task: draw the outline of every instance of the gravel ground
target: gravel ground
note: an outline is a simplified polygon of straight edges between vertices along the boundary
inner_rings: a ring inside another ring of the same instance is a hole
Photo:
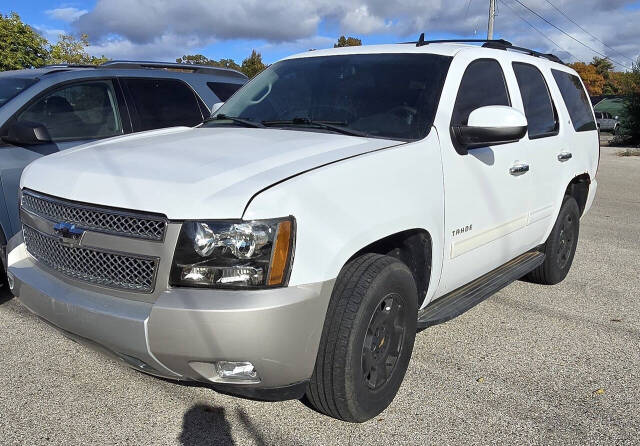
[[[516,282],[458,319],[419,333],[412,360],[400,393],[387,411],[372,421],[359,425],[347,424],[318,414],[300,402],[264,403],[227,397],[204,387],[177,384],[140,374],[64,338],[0,291],[0,444],[284,444],[486,444],[490,443],[565,444],[638,444],[640,437],[640,284],[640,158],[615,157],[616,149],[604,149],[598,177],[599,189],[595,205],[582,222],[580,242],[571,273],[561,285],[548,287]]]

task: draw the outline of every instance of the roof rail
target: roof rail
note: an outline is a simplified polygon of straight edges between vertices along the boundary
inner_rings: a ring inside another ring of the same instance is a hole
[[[454,39],[432,40],[425,40],[425,34],[422,32],[417,42],[406,42],[411,44],[415,43],[417,47],[435,43],[483,43],[482,47],[495,49],[506,50],[504,51],[510,50],[524,53],[532,56],[544,58],[561,64],[565,64],[560,58],[552,54],[541,53],[537,51],[526,48],[515,46],[509,41],[502,39],[493,40],[489,39]]]
[[[180,63],[145,61],[133,61],[115,60],[106,62],[98,66],[99,68],[118,69],[160,69],[182,71],[187,71],[195,73],[210,74],[220,74],[227,75],[241,79],[247,79],[247,76],[240,72],[229,68],[217,67],[211,66]]]
[[[508,44],[501,44],[500,41],[488,41],[481,46],[488,48],[506,50],[510,50],[519,52],[533,56],[547,59],[551,61],[559,63],[564,65],[564,62],[557,56],[553,54],[547,53],[543,53],[530,49],[522,47],[515,46],[508,42]]]

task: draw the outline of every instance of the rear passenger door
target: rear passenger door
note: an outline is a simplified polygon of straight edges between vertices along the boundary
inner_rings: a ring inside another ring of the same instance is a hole
[[[528,194],[531,203],[528,215],[529,232],[527,230],[528,244],[535,245],[542,243],[546,237],[547,230],[555,221],[555,215],[557,195],[560,189],[563,193],[566,186],[565,182],[566,172],[565,165],[570,159],[559,161],[566,151],[566,129],[561,127],[558,111],[549,88],[549,83],[540,69],[533,64],[522,62],[513,62],[512,66],[522,104],[516,107],[522,107],[528,122],[528,133],[521,142],[525,150],[525,155],[530,164],[530,178]]]
[[[183,81],[176,79],[130,78],[120,79],[124,89],[127,94],[127,102],[131,111],[133,128],[134,132],[177,126],[186,126],[191,127],[201,123],[204,119],[203,112],[203,107],[193,90]]]

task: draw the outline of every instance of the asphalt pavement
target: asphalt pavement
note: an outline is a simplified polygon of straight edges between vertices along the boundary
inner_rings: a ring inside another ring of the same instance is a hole
[[[615,148],[604,148],[598,176],[599,190],[593,209],[582,221],[580,239],[572,270],[564,282],[553,287],[516,282],[457,319],[419,333],[407,375],[395,401],[381,416],[364,424],[349,424],[320,415],[300,402],[262,403],[221,395],[205,387],[179,384],[143,375],[63,337],[0,290],[0,445],[79,444],[215,444],[339,445],[384,444],[639,444],[640,432],[640,157],[617,157]]]

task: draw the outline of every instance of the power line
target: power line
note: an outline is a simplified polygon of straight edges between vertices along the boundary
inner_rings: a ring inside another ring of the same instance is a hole
[[[526,19],[519,14],[513,7],[504,0],[499,1],[506,6],[519,18],[537,32],[543,37],[554,45],[563,52],[569,54],[574,60],[580,60],[567,50],[562,47],[534,25]]]
[[[607,48],[621,56],[631,61],[631,62],[635,62],[635,60],[621,53],[608,45],[600,39],[594,35],[575,21],[564,12],[548,0],[545,0],[547,3],[562,15],[568,20],[588,35],[594,39],[599,42]]]
[[[519,0],[513,0],[524,8],[542,20],[568,37],[585,47],[597,54],[605,58],[608,58],[606,55],[598,51],[574,37],[568,33],[551,22],[541,15],[534,11]],[[630,71],[629,67],[611,58],[608,59],[618,65]]]

